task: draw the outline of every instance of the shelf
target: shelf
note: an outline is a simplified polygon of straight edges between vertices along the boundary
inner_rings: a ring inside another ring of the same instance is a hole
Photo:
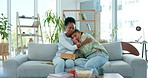
[[[28,17],[24,16],[26,17],[20,16],[19,17],[19,18],[26,19],[38,19],[38,17]]]
[[[94,30],[80,30],[83,32],[94,32]]]
[[[23,36],[40,36],[42,35],[32,34],[20,34]],[[18,35],[20,35],[19,33]]]
[[[96,10],[63,10],[63,12],[91,12]]]
[[[38,28],[38,26],[26,25],[20,25],[16,27],[21,27],[32,28]]]
[[[75,18],[76,22],[77,23],[79,23],[76,25],[80,31],[88,33],[93,33],[93,35],[96,39],[96,33],[95,35],[96,31],[96,11],[91,9],[89,10],[63,10],[63,16],[62,20],[63,18],[63,22],[66,17],[71,17]]]
[[[17,53],[19,54],[28,50],[28,47],[26,46],[29,42],[33,42],[38,43],[41,41],[43,43],[42,29],[41,26],[39,14],[37,14],[36,18],[35,16],[29,17],[23,16],[25,15],[19,16],[19,14],[20,13],[16,12],[16,34],[17,38],[16,36],[17,46],[16,44],[17,48]],[[31,23],[32,21],[32,25]]]
[[[77,20],[75,21],[82,22],[94,22],[96,20]]]
[[[28,47],[23,47],[23,49],[28,49]],[[18,49],[22,49],[22,47],[18,47]]]

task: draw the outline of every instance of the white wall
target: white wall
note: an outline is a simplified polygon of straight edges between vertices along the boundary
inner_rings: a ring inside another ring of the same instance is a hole
[[[77,2],[74,0],[59,0],[61,4],[60,4],[59,8],[60,12],[60,15],[62,18],[63,10],[74,10],[78,9],[77,6]]]

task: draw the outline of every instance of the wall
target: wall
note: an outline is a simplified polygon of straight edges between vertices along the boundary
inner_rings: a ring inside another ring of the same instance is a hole
[[[73,10],[78,9],[77,6],[77,4],[75,0],[58,0],[60,1],[59,4],[60,2],[59,6],[60,4],[59,8],[60,12],[59,11],[61,18],[62,16],[63,12],[62,14],[63,10]]]

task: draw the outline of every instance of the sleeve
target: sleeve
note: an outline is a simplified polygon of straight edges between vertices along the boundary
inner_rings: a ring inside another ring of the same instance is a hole
[[[88,54],[86,53],[91,52],[93,45],[94,41],[92,37],[91,36],[91,35],[85,33],[85,35],[84,33],[81,37],[81,41],[83,41],[87,38],[91,38],[92,40],[93,41],[82,46],[81,47],[80,49],[82,54]]]
[[[78,45],[73,45],[68,42],[64,36],[65,35],[60,35],[59,40],[60,45],[61,44],[65,47],[70,50],[74,50],[78,49],[77,46]]]

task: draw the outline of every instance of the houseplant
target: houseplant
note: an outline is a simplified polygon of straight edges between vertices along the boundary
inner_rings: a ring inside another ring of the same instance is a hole
[[[9,35],[8,31],[10,30],[10,25],[7,18],[2,14],[4,13],[1,13],[0,18],[0,36],[2,41],[0,43],[0,49],[1,47],[0,51],[0,55],[2,55],[2,63],[4,63],[4,60],[8,58],[6,58],[9,54],[8,50],[9,44],[7,42]],[[6,39],[6,43],[4,42]]]
[[[114,26],[111,31],[110,37],[111,35],[111,40],[114,41],[116,34],[118,29],[117,26]]]
[[[48,26],[50,31],[52,32],[49,32],[49,35],[47,37],[50,43],[57,43],[58,41],[58,39],[59,33],[64,31],[64,26],[63,22],[57,14],[56,16],[53,12],[52,14],[52,10],[48,10],[47,12],[46,10],[45,16],[46,16],[44,20],[44,26]],[[53,29],[50,28],[54,27],[53,28]]]
[[[3,14],[4,13],[1,13],[0,18],[0,31],[1,39],[4,40],[8,40],[9,33],[7,32],[10,30],[10,26],[8,20]]]

